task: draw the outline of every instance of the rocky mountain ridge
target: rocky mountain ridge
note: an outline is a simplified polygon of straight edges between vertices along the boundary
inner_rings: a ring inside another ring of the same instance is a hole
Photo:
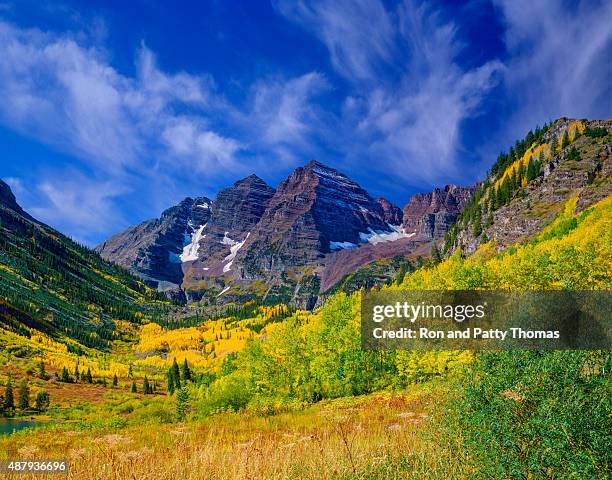
[[[254,174],[220,191],[212,202],[208,199],[187,199],[164,212],[160,219],[144,222],[110,238],[95,249],[104,257],[128,268],[156,288],[177,293],[190,300],[223,296],[229,298],[236,292],[249,292],[264,297],[289,297],[298,303],[308,304],[332,282],[371,260],[407,254],[435,238],[439,238],[458,213],[471,190],[453,186],[427,194],[415,194],[404,211],[384,198],[373,199],[364,189],[340,172],[316,161],[311,161],[304,166],[296,169],[274,189]],[[197,202],[208,204],[209,208],[200,210]]]
[[[528,241],[559,215],[569,198],[576,197],[576,212],[582,211],[612,193],[610,178],[612,171],[612,120],[587,121],[563,117],[549,125],[536,136],[533,132],[511,149],[504,168],[489,175],[473,196],[474,203],[467,206],[445,239],[445,248],[447,256],[459,248],[466,254],[473,253],[482,244],[491,241],[495,250],[502,250],[518,242]],[[522,155],[517,155],[517,148],[521,148]]]

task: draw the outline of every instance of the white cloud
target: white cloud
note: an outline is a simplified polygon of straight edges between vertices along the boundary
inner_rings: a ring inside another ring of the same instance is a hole
[[[63,232],[70,232],[71,236],[82,243],[92,244],[96,242],[100,234],[115,230],[118,224],[125,224],[125,220],[114,202],[118,197],[127,192],[126,188],[111,181],[101,181],[84,175],[73,170],[64,171],[46,179],[36,185],[37,193],[44,199],[39,203],[44,206],[34,207],[28,210],[34,217],[57,228]]]
[[[341,0],[303,1],[279,0],[274,3],[276,10],[289,19],[305,26],[314,32],[328,48],[333,66],[342,75],[350,80],[361,79],[370,79],[384,63],[391,61],[394,48],[393,38],[395,34],[391,20],[382,3],[377,0]]]
[[[515,113],[510,120],[516,134],[522,135],[536,124],[562,116],[600,118],[612,115],[612,31],[611,27],[612,9],[608,1],[594,2],[581,1],[571,9],[563,2],[544,0],[536,2],[525,0],[495,0],[495,4],[505,23],[505,43],[509,53],[508,68],[505,78],[508,94],[516,106]]]
[[[348,135],[345,147],[354,159],[366,155],[376,159],[376,166],[406,184],[419,185],[451,180],[462,176],[458,168],[458,153],[461,148],[461,125],[463,121],[477,114],[482,100],[499,79],[503,67],[500,62],[492,61],[470,70],[461,69],[454,59],[460,50],[455,27],[452,23],[444,23],[428,5],[404,1],[395,14],[394,33],[386,37],[396,39],[395,47],[387,51],[409,52],[394,61],[397,80],[393,82],[378,81],[376,88],[358,87],[345,103],[343,123],[356,127],[357,135]],[[376,43],[365,55],[369,58],[387,59],[379,53],[379,47]],[[352,37],[343,35],[345,26],[334,35],[339,40]],[[356,35],[361,25],[356,23],[352,25]],[[327,30],[335,26],[331,24],[318,30]],[[371,80],[376,81],[376,72],[368,71],[374,76]],[[334,17],[342,17],[340,9]],[[325,17],[320,17],[319,22],[326,22]]]
[[[183,117],[172,120],[162,133],[163,139],[170,149],[180,159],[189,159],[189,164],[194,171],[205,173],[223,168],[240,168],[235,157],[236,153],[241,147],[237,141],[223,137],[198,125],[198,120]]]
[[[137,55],[137,77],[124,76],[111,66],[101,50],[83,47],[68,35],[52,35],[36,30],[23,30],[0,21],[0,121],[20,132],[80,157],[100,171],[118,175],[125,167],[139,168],[144,172],[150,172],[152,167],[174,159],[161,155],[153,160],[151,153],[169,125],[182,121],[179,111],[185,108],[197,109],[199,117],[206,118],[207,108],[217,108],[218,102],[212,100],[214,84],[208,75],[196,76],[185,73],[167,74],[157,68],[152,52],[143,45]],[[193,133],[206,145],[197,151],[205,156],[182,159],[187,169],[189,159],[198,167],[209,162],[213,167],[221,157],[226,160],[235,150],[228,148],[234,141],[210,129],[200,128],[206,122],[200,121],[192,125],[199,131]]]
[[[249,113],[249,119],[259,132],[259,140],[271,146],[290,145],[306,147],[309,137],[320,125],[319,113],[313,102],[314,98],[329,88],[327,81],[320,73],[312,72],[295,78],[281,81],[279,80],[260,82],[254,86],[254,97],[252,109]]]

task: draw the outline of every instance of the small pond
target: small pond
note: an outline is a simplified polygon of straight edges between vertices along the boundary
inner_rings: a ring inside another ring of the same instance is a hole
[[[10,434],[14,432],[22,429],[36,426],[48,423],[48,421],[42,420],[23,419],[17,418],[4,418],[0,417],[0,435],[5,434]]]

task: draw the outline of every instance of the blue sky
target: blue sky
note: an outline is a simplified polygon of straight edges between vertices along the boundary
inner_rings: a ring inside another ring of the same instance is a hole
[[[482,177],[499,152],[530,129],[558,116],[605,118],[612,116],[612,15],[610,1],[507,0],[455,2],[385,1],[371,0],[207,2],[101,1],[96,2],[0,1],[0,176],[12,186],[21,204],[33,215],[90,246],[127,226],[159,215],[160,211],[187,196],[214,195],[217,190],[255,172],[274,186],[295,168],[314,158],[340,169],[376,196],[383,195],[402,207],[412,193],[451,183],[468,184]]]

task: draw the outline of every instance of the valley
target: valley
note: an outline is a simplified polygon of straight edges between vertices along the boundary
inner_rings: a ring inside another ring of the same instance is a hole
[[[408,198],[403,210],[382,199],[375,199],[345,175],[314,160],[297,169],[273,189],[254,174],[219,192],[215,198],[188,198],[160,215],[115,235],[91,251],[24,212],[7,184],[0,181],[0,389],[2,413],[11,418],[44,422],[42,426],[0,436],[0,459],[46,457],[70,461],[68,478],[83,479],[402,478],[607,478],[610,472],[609,386],[612,358],[609,351],[362,351],[360,340],[360,296],[364,290],[610,290],[612,286],[612,120],[560,119],[530,132],[499,157],[481,183],[466,187],[449,186]]]

